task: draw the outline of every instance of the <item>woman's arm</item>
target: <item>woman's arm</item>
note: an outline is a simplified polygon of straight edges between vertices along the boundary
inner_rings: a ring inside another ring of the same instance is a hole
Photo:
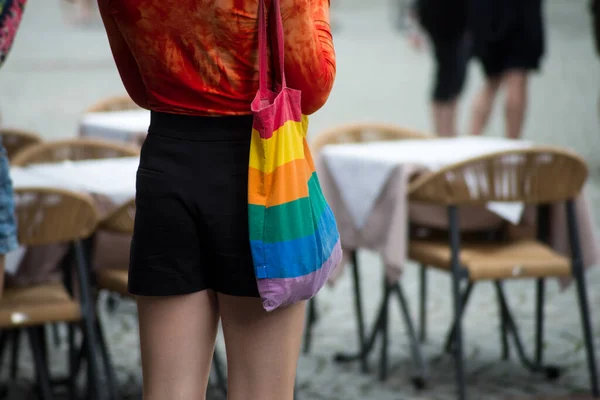
[[[141,76],[137,62],[133,56],[112,14],[107,0],[99,0],[98,3],[101,15],[107,34],[112,53],[116,63],[120,76],[127,91],[132,100],[139,106],[149,110],[146,88]]]
[[[290,87],[302,91],[302,109],[304,114],[308,115],[314,113],[324,105],[328,98],[332,88],[336,72],[335,54],[329,21],[329,0],[282,0],[281,4],[285,41],[285,65],[287,82]]]

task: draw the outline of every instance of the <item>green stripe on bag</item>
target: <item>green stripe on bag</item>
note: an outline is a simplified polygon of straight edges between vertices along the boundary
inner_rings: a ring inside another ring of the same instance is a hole
[[[321,191],[316,173],[313,173],[308,182],[309,196],[290,202],[276,206],[267,208],[263,206],[253,205],[249,205],[249,219],[254,222],[250,227],[250,241],[262,241],[265,243],[277,243],[309,236],[315,232],[315,224],[320,218],[327,206],[327,204]],[[261,224],[262,220],[265,224]]]

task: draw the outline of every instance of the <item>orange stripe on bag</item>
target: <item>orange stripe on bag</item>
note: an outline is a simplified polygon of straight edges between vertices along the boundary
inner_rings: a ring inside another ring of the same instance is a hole
[[[293,201],[299,198],[308,197],[308,188],[307,183],[314,171],[314,166],[312,166],[304,160],[295,160],[277,168],[273,173],[265,174],[258,170],[253,168],[249,168],[249,196],[248,200],[249,204],[271,207]],[[263,187],[259,187],[262,183]]]

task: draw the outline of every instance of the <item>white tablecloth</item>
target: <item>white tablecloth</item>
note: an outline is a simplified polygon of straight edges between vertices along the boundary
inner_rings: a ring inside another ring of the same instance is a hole
[[[126,111],[120,111],[97,113],[89,113],[84,116],[80,124],[80,135],[88,137],[94,137],[131,142],[136,142],[140,137],[144,137],[147,133],[150,122],[150,111],[146,110],[128,110]]]
[[[140,158],[134,157],[83,161],[33,165],[23,168],[12,167],[10,171],[10,175],[14,188],[41,187],[57,188],[83,192],[107,197],[115,205],[123,204],[135,196],[135,187],[136,173]],[[11,275],[16,273],[27,249],[21,248],[6,255],[6,272]]]
[[[453,163],[499,151],[531,147],[529,142],[496,138],[476,137],[461,137],[459,138],[443,138],[432,140],[404,140],[392,142],[379,142],[333,145],[324,147],[321,153],[322,160],[326,165],[355,224],[359,228],[363,226],[382,190],[394,169],[406,166],[434,171]],[[511,222],[516,222],[521,216],[524,205],[518,204],[489,204],[488,208]]]
[[[69,161],[60,163],[34,165],[23,168],[11,168],[10,175],[15,188],[36,186],[41,187],[53,187],[102,195],[107,197],[117,204],[122,204],[135,196],[135,185],[136,173],[139,162],[139,157],[121,158],[94,160],[89,160],[73,162]]]

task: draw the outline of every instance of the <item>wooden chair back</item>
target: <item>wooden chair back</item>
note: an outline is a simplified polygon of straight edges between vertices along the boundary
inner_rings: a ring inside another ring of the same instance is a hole
[[[324,146],[332,144],[354,143],[358,143],[378,141],[391,141],[407,139],[429,139],[435,137],[430,135],[391,124],[373,123],[356,123],[336,127],[320,134],[313,140],[311,147],[313,152],[318,153]]]
[[[41,136],[35,132],[17,129],[2,128],[0,131],[0,135],[3,146],[6,150],[9,161],[13,159],[16,154],[30,146],[44,142]]]
[[[133,101],[126,93],[125,95],[113,96],[103,99],[89,107],[83,113],[89,113],[108,112],[117,111],[136,110],[141,108],[136,104]]]
[[[530,204],[542,204],[553,203],[572,199],[578,195],[588,176],[588,169],[584,160],[576,154],[566,150],[549,147],[504,151],[474,158],[448,166],[438,171],[422,175],[410,184],[409,191],[410,200],[445,205],[484,205],[489,202],[520,202]]]
[[[18,226],[18,239],[20,244],[25,247],[78,241],[89,237],[96,229],[98,222],[98,214],[93,200],[90,195],[60,189],[48,188],[18,188],[14,190],[15,204],[15,210]]]
[[[127,234],[133,234],[134,221],[136,208],[135,199],[131,199],[131,200],[119,207],[107,216],[100,224],[100,229],[116,233]]]
[[[33,145],[19,153],[12,161],[12,165],[23,167],[32,164],[53,163],[65,161],[74,161],[123,157],[132,157],[139,156],[140,149],[136,146],[106,140],[86,138],[72,139],[41,143],[37,145]]]

